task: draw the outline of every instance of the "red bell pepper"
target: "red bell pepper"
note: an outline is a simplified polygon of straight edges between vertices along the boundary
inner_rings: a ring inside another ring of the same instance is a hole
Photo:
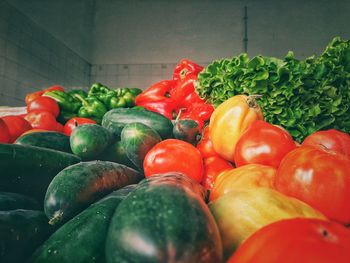
[[[48,91],[52,91],[57,90],[64,91],[64,88],[60,86],[56,86],[56,85],[48,88],[31,93],[27,94],[25,98],[25,102],[27,105],[32,101],[41,96],[46,92]]]
[[[152,86],[145,90],[143,92],[136,96],[135,101],[136,106],[140,103],[153,101],[161,101],[167,98],[169,98],[169,94],[173,87],[174,87],[175,83],[173,80],[163,80],[152,85]]]
[[[141,103],[137,105],[143,107],[148,110],[159,113],[171,120],[173,119],[173,115],[175,107],[175,105],[170,98],[167,100],[161,101],[157,101],[151,102],[153,101]]]
[[[135,103],[137,106],[141,106],[149,110],[157,112],[165,116],[170,119],[173,119],[173,115],[177,114],[181,111],[180,119],[191,119],[197,122],[200,128],[203,126],[205,121],[208,121],[214,109],[212,105],[208,104],[202,99],[198,95],[195,90],[195,85],[197,81],[197,74],[204,68],[186,59],[182,59],[176,67],[173,74],[173,80],[167,80],[161,81],[151,86],[136,97]]]
[[[173,80],[165,80],[157,83],[153,85],[140,94],[136,96],[135,103],[136,106],[140,106],[145,108],[151,111],[157,112],[172,120],[174,111],[176,106],[173,99],[169,97],[170,92],[173,88],[175,83]]]
[[[201,71],[203,70],[203,67],[195,63],[190,61],[187,59],[182,59],[177,65],[174,70],[173,75],[173,80],[177,81],[185,78],[189,75],[193,74],[196,75]]]
[[[180,117],[180,119],[191,119],[197,122],[199,126],[200,130],[202,128],[205,122],[206,121],[210,119],[210,117],[214,110],[214,108],[211,104],[201,103],[194,103],[196,104],[192,104],[192,106],[185,109],[184,110]]]

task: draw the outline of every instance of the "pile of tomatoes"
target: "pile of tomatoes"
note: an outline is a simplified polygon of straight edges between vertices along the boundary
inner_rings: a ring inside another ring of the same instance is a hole
[[[267,187],[306,206],[313,210],[316,218],[294,218],[276,221],[259,229],[247,238],[232,255],[228,262],[348,262],[350,255],[350,231],[345,226],[350,225],[350,135],[334,129],[312,133],[301,143],[295,142],[290,134],[280,126],[273,125],[263,120],[262,111],[256,103],[252,102],[250,97],[238,95],[226,101],[216,108],[210,120],[209,126],[204,128],[201,141],[195,147],[188,143],[172,139],[163,141],[150,150],[144,159],[144,170],[146,175],[171,171],[179,171],[191,177],[202,184],[210,193],[209,201],[214,202],[239,187],[248,188]],[[243,178],[239,184],[231,182],[238,178]]]

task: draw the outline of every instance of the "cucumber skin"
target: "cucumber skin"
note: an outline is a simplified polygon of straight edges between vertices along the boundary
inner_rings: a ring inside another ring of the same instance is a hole
[[[155,130],[148,126],[144,124],[140,123],[131,123],[126,125],[123,129],[121,133],[121,139],[122,145],[126,152],[127,157],[131,160],[133,164],[141,170],[143,170],[143,162],[145,157],[147,153],[153,146],[162,141],[161,137]]]
[[[104,161],[109,161],[119,163],[127,166],[134,169],[138,169],[131,161],[127,156],[124,148],[121,141],[119,139],[112,144],[107,147],[100,159]]]
[[[33,133],[30,133],[19,137],[15,142],[17,144],[34,146],[46,148],[55,150],[70,153],[72,153],[70,146],[70,137],[62,133],[56,132],[37,132]]]
[[[106,243],[106,257],[107,263],[124,262],[132,263],[140,262],[144,263],[159,262],[222,262],[222,248],[220,236],[215,222],[203,199],[193,192],[199,185],[192,180],[192,186],[184,186],[184,175],[163,178],[164,174],[153,176],[140,182],[135,190],[130,193],[118,207],[112,218],[108,232]]]
[[[11,144],[0,144],[0,191],[17,193],[29,196],[34,198],[42,204],[48,186],[57,173],[66,167],[81,161],[79,157],[75,155],[49,149],[34,146]]]
[[[113,141],[112,134],[108,130],[101,126],[96,124],[86,124],[77,127],[74,129],[70,137],[70,146],[73,153],[80,157],[85,161],[91,160],[95,160],[99,159],[99,157],[112,142]]]
[[[63,169],[52,181],[47,189],[44,202],[44,209],[45,213],[50,220],[50,224],[61,224],[70,219],[91,204],[111,192],[127,185],[137,183],[142,179],[142,175],[132,168],[116,163],[105,161],[91,161],[89,162],[81,162]]]
[[[129,192],[135,188],[135,185],[130,185],[113,192],[107,196],[93,204],[77,215],[61,227],[46,241],[37,249],[30,259],[28,263],[68,263],[105,262],[104,246],[107,232],[111,218],[116,208]]]
[[[102,120],[102,126],[111,131],[116,138],[120,138],[122,130],[126,124],[137,122],[142,123],[154,129],[161,137],[163,139],[171,138],[172,134],[173,124],[169,119],[158,113],[150,111],[145,109],[127,108],[117,108],[109,111],[105,114]]]
[[[42,244],[49,236],[53,230],[47,222],[47,219],[45,215],[42,211],[18,209],[19,210],[4,211],[0,211],[0,262],[22,263],[26,261],[36,248]]]
[[[0,192],[0,211],[5,211],[19,209],[40,210],[41,206],[37,201],[30,197],[19,194],[8,192]]]

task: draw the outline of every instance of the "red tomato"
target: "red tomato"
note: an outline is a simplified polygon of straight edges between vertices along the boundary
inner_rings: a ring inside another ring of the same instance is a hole
[[[346,155],[312,146],[301,146],[287,154],[278,168],[275,180],[275,187],[281,192],[287,195],[294,197],[303,201],[322,212],[329,218],[344,224],[350,223],[350,160]]]
[[[10,136],[10,141],[8,142],[12,143],[23,133],[28,130],[32,129],[32,127],[30,123],[26,120],[23,117],[10,115],[11,116],[6,116],[2,117],[3,120],[8,128]]]
[[[212,142],[209,137],[209,126],[205,126],[207,127],[204,127],[201,140],[198,142],[197,147],[197,148],[200,152],[203,158],[206,158],[214,156],[219,156],[214,150]]]
[[[8,128],[5,122],[5,121],[0,118],[0,143],[9,143],[11,138],[10,137],[9,129]]]
[[[346,133],[333,129],[329,129],[331,130],[322,131],[318,131],[306,137],[302,143],[302,145],[318,146],[326,148],[330,150],[337,151],[350,157],[350,135]]]
[[[43,111],[31,111],[26,115],[25,119],[31,124],[34,129],[41,129],[55,131],[60,131],[57,129],[61,129],[63,128],[59,127],[55,117],[51,112]]]
[[[28,103],[27,107],[27,111],[28,113],[34,111],[44,111],[51,112],[55,117],[56,119],[58,116],[60,111],[58,103],[53,99],[48,97],[41,96]]]
[[[255,120],[249,127],[240,137],[236,145],[234,156],[235,163],[237,167],[248,164],[262,164],[278,168],[279,165],[282,159],[287,153],[296,148],[295,142],[288,132],[263,120]]]
[[[65,123],[63,130],[64,134],[70,136],[73,130],[78,126],[85,124],[94,124],[97,122],[93,120],[92,119],[76,117],[74,117],[70,119]]]
[[[170,172],[179,172],[184,174],[190,177],[200,183],[202,181],[203,173],[203,163],[201,155],[199,151],[194,146],[189,143],[185,142],[181,140],[173,139],[167,139],[157,144],[146,154],[143,165],[145,177],[149,177],[155,174]]]
[[[245,241],[231,257],[227,263],[296,263],[294,262],[303,263],[336,263],[345,263],[349,262],[350,256],[350,230],[339,224],[333,222],[316,219],[300,218],[281,220],[268,225],[258,230]]]
[[[211,190],[218,175],[222,172],[227,170],[232,169],[232,164],[219,156],[210,156],[212,157],[205,158],[204,161],[204,171],[202,184],[206,190]]]

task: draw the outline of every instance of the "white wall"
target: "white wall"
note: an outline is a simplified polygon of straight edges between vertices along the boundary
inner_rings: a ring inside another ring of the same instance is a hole
[[[24,106],[24,98],[26,94],[56,84],[62,85],[68,90],[77,87],[88,87],[90,80],[90,64],[61,42],[5,1],[0,0],[0,106]]]
[[[320,54],[334,36],[340,36],[345,39],[350,39],[350,1],[346,0],[287,0],[247,0],[249,20],[248,25],[249,33],[248,31],[249,41],[248,52],[250,56],[261,54],[269,56],[273,56],[282,57],[290,50],[294,51],[295,55],[300,58],[304,58],[316,54]]]
[[[170,78],[175,64],[182,58],[186,57],[199,63],[205,65],[216,59],[237,55],[243,52],[244,12],[244,6],[248,7],[248,53],[251,57],[260,54],[269,56],[284,57],[289,50],[294,51],[296,57],[303,58],[320,53],[335,35],[346,39],[350,39],[350,1],[338,0],[240,0],[180,0],[176,1],[152,0],[97,0],[96,4],[93,40],[91,81],[99,81],[114,86],[134,86],[145,88],[162,79]]]
[[[339,35],[345,38],[350,38],[350,1],[340,0],[245,0],[181,0],[175,1],[153,0],[100,0],[96,1],[95,21],[93,35],[94,42],[93,47],[92,64],[139,64],[162,63],[174,63],[183,57],[188,57],[200,62],[206,62],[235,55],[243,51],[243,15],[244,6],[248,6],[248,53],[252,55],[261,54],[280,57],[285,55],[288,50],[293,50],[298,57],[304,57],[321,52],[333,36]]]
[[[172,1],[156,0],[136,0],[131,1],[115,0],[98,0],[96,4],[95,21],[93,35],[94,42],[93,49],[92,64],[139,64],[162,63],[174,63],[184,57],[190,58],[199,62],[205,62],[242,51],[242,21],[243,7],[241,1],[185,0]]]
[[[61,42],[87,61],[91,61],[92,41],[91,34],[94,21],[94,10],[95,0],[6,0],[24,14],[35,23],[54,36]]]

